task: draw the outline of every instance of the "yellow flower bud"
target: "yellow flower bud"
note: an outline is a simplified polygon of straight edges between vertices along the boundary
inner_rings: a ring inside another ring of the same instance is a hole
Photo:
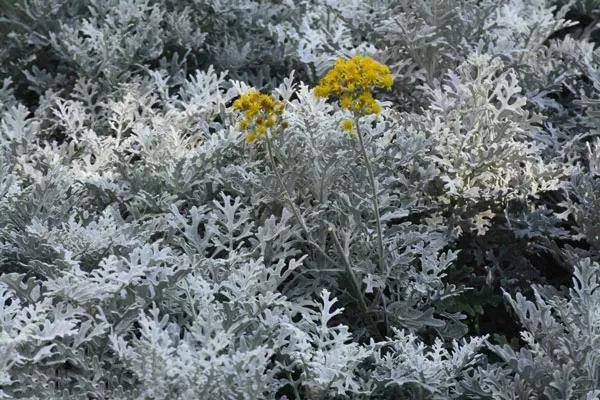
[[[346,119],[342,121],[342,125],[341,126],[343,130],[350,132],[352,132],[353,128],[354,125],[352,120],[348,119]]]

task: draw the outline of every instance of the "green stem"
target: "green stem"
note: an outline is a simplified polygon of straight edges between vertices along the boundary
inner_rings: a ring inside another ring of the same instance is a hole
[[[296,400],[300,400],[301,398],[298,390],[294,381],[293,380],[292,375],[288,370],[288,379],[290,380],[290,384],[292,387],[293,392]]]
[[[312,240],[312,236],[304,220],[292,200],[292,196],[284,182],[276,166],[273,155],[271,138],[267,130],[265,134],[266,140],[266,144],[269,161],[279,183],[285,193],[286,199],[295,217],[298,221],[307,237],[308,241],[326,260],[339,267],[339,264],[334,260],[316,243]],[[345,269],[350,276],[362,310],[369,320],[374,329],[374,333],[380,335],[379,331],[375,323],[372,319],[368,311],[368,307],[362,292],[360,284],[342,247],[333,231],[333,236],[335,241],[338,246],[344,262]]]
[[[312,242],[309,230],[300,214],[292,200],[291,194],[289,190],[285,184],[276,166],[273,155],[271,139],[268,130],[265,134],[268,154],[269,159],[272,169],[275,174],[279,184],[284,191],[286,196],[286,199],[290,206],[296,218],[310,241]]]
[[[377,334],[380,339],[384,339],[383,335],[380,333],[376,323],[372,318],[369,309],[362,291],[362,286],[352,268],[346,252],[340,242],[335,232],[332,229],[332,236],[337,247],[344,260],[346,266],[346,270],[349,276],[359,301],[359,303],[361,310],[368,319],[369,324],[370,323],[375,334]]]
[[[371,186],[373,206],[376,220],[377,240],[378,253],[380,268],[382,273],[387,273],[387,267],[384,254],[383,238],[380,215],[380,210],[378,198],[378,187],[374,176],[373,169],[364,144],[364,140],[359,122],[359,117],[357,114],[354,119],[356,127],[357,135],[359,140],[361,152],[367,169],[370,186]]]
[[[300,225],[306,236],[309,244],[315,248],[326,260],[335,265],[340,266],[312,239],[312,236],[304,220],[293,201],[291,194],[284,182],[275,162],[272,149],[272,142],[268,131],[265,133],[268,156],[271,167],[277,179],[279,184],[284,191],[286,200],[290,207],[296,219]]]

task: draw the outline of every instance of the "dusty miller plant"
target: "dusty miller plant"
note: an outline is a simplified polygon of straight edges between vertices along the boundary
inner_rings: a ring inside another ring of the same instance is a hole
[[[598,356],[599,325],[600,89],[600,6],[597,1],[508,0],[498,1],[314,0],[310,1],[0,0],[0,398],[57,399],[467,399],[597,399],[600,395]],[[374,85],[370,98],[354,98],[370,105],[370,112],[353,112],[341,94],[323,97],[315,87],[337,62],[363,56],[389,67],[390,85]],[[241,122],[249,108],[235,103],[249,92],[264,100],[257,109],[274,120],[250,119],[257,133],[251,141]]]

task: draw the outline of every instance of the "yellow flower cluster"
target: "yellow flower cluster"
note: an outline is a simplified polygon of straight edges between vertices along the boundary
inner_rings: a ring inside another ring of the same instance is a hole
[[[267,129],[277,126],[284,128],[286,124],[282,119],[284,104],[270,95],[264,94],[255,89],[251,89],[239,97],[233,104],[233,109],[245,113],[239,124],[239,128],[248,132],[246,138],[247,142],[251,143],[265,134]]]
[[[341,59],[336,62],[334,67],[324,76],[314,90],[315,96],[326,98],[335,96],[339,99],[340,105],[343,109],[349,110],[358,115],[378,114],[382,111],[380,106],[373,97],[372,91],[376,88],[391,89],[393,82],[393,78],[389,68],[367,56],[357,56],[347,60]],[[344,129],[348,130],[349,125],[345,123]]]

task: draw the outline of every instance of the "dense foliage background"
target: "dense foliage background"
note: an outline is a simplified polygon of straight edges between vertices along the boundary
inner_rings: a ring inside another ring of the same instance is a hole
[[[600,2],[593,0],[0,0],[0,398],[60,399],[600,399],[600,49]],[[373,169],[382,228],[383,259],[379,253],[372,187],[356,136],[340,128],[348,114],[334,102],[316,98],[312,90],[336,59],[367,54],[392,68],[393,90],[376,94],[383,112],[360,119],[367,153]],[[263,140],[247,143],[232,101],[252,86],[285,103],[286,129],[273,137],[272,163]]]

